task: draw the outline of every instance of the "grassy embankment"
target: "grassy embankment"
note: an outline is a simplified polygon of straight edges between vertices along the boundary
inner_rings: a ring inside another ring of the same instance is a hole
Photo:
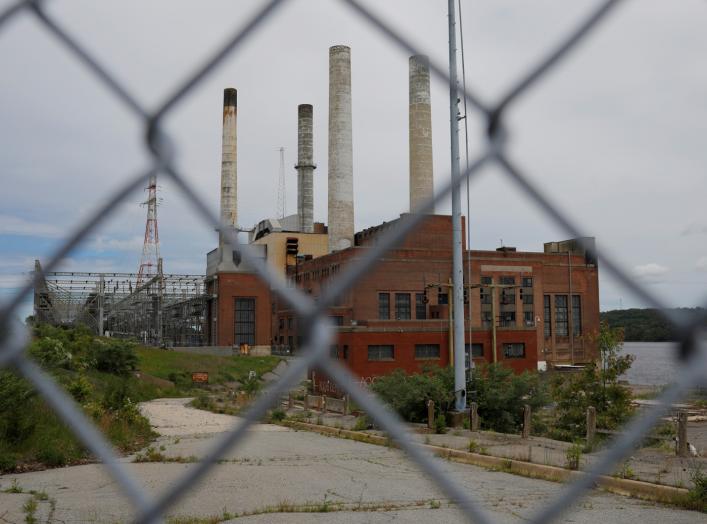
[[[95,337],[83,329],[59,329],[46,326],[37,326],[28,353],[81,407],[119,452],[131,452],[146,446],[155,436],[146,420],[137,409],[138,402],[161,397],[195,396],[204,391],[191,385],[191,371],[209,371],[210,386],[244,379],[252,369],[260,376],[274,367],[280,359],[273,357],[224,357],[184,354],[164,350],[140,347],[132,342]],[[0,370],[0,472],[23,471],[81,463],[93,460],[90,454],[28,382],[10,371]]]

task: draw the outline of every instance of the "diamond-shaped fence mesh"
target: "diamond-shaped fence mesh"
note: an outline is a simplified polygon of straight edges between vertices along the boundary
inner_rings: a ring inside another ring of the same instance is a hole
[[[0,313],[0,367],[12,366],[29,380],[74,433],[101,462],[134,506],[140,523],[158,521],[229,449],[238,444],[249,427],[264,416],[268,408],[293,386],[302,372],[315,365],[324,371],[376,421],[461,510],[470,521],[484,523],[491,519],[472,494],[464,491],[445,475],[439,461],[412,440],[400,419],[360,386],[349,371],[327,357],[334,332],[328,320],[327,309],[423,219],[424,214],[449,197],[453,187],[473,179],[483,165],[496,164],[520,188],[527,199],[536,203],[555,224],[574,237],[583,238],[582,229],[561,212],[505,153],[506,113],[545,73],[563,61],[576,45],[608,18],[619,1],[609,0],[602,3],[561,41],[540,63],[524,74],[496,104],[486,105],[471,91],[459,91],[486,121],[487,146],[456,180],[452,180],[415,214],[405,215],[364,256],[336,278],[316,303],[296,288],[288,287],[286,280],[252,254],[248,245],[239,246],[243,258],[297,314],[299,325],[306,326],[301,355],[279,380],[256,399],[243,416],[244,422],[225,435],[202,460],[165,493],[155,500],[150,499],[116,456],[105,439],[66,393],[23,353],[29,339],[25,328],[12,319],[22,300],[31,293],[34,283],[29,283],[9,300]],[[110,68],[94,58],[88,45],[81,43],[46,11],[42,0],[27,0],[14,3],[0,14],[0,34],[20,15],[30,13],[45,30],[53,35],[132,113],[144,122],[146,145],[152,156],[152,166],[136,176],[126,177],[127,181],[102,208],[82,222],[43,266],[44,272],[50,272],[83,239],[100,225],[130,193],[143,185],[153,175],[165,176],[175,183],[206,222],[223,230],[231,243],[236,246],[236,232],[220,226],[217,214],[195,193],[174,161],[172,143],[161,125],[164,116],[171,111],[236,49],[242,47],[287,1],[269,0],[212,56],[207,60],[153,112],[148,111],[130,91],[110,72]],[[578,480],[564,487],[556,499],[531,518],[531,522],[548,522],[556,518],[587,490],[592,488],[598,476],[608,472],[631,452],[634,447],[667,410],[669,405],[683,397],[690,388],[701,384],[707,367],[707,348],[700,327],[705,322],[705,314],[689,321],[679,318],[670,318],[680,336],[679,353],[681,364],[677,381],[661,395],[658,404],[630,423],[605,454]],[[342,0],[354,17],[359,17],[386,36],[393,45],[410,54],[422,54],[408,38],[356,0]],[[596,248],[594,253],[611,274],[647,305],[665,310],[662,301],[622,271],[607,252]],[[441,81],[450,83],[445,70],[432,62],[431,71]]]

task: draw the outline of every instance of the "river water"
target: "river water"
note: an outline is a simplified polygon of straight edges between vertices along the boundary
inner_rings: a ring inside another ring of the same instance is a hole
[[[625,342],[621,354],[634,354],[635,359],[630,369],[622,378],[626,380],[631,384],[658,386],[674,382],[677,372],[677,363],[676,359],[678,344],[674,342]]]

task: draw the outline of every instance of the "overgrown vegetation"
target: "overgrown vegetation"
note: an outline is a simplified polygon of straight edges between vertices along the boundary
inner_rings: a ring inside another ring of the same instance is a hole
[[[499,432],[512,433],[520,431],[523,420],[523,406],[529,404],[533,412],[549,403],[548,391],[546,384],[542,377],[536,372],[527,372],[517,375],[510,369],[500,364],[491,364],[478,367],[473,374],[471,380],[467,385],[467,390],[473,399],[477,402],[481,428]]]
[[[702,465],[695,461],[690,468],[690,478],[692,485],[688,492],[685,505],[690,509],[707,512],[707,474],[703,473]]]
[[[562,440],[572,441],[585,436],[586,430],[586,416],[587,408],[593,405],[596,409],[597,427],[611,430],[619,428],[632,415],[631,392],[629,388],[619,382],[619,377],[629,369],[633,361],[633,355],[618,355],[624,339],[622,330],[610,327],[603,322],[597,340],[600,353],[600,365],[590,363],[579,373],[570,375],[558,374],[552,382],[552,396],[556,403],[555,419],[549,431],[549,436]]]
[[[34,329],[34,337],[28,349],[29,355],[64,388],[95,422],[113,444],[122,451],[132,451],[145,445],[153,436],[148,421],[138,413],[135,402],[152,395],[130,374],[137,364],[134,342],[93,337],[86,328],[64,329],[39,324]],[[90,458],[87,451],[28,382],[11,371],[3,369],[0,373],[0,471],[48,466],[53,467],[80,462]]]
[[[137,402],[163,397],[190,396],[202,391],[191,384],[191,372],[207,371],[212,385],[232,381],[247,381],[250,370],[260,375],[274,368],[279,359],[272,357],[223,357],[187,354],[141,347],[129,340],[95,337],[86,327],[60,328],[42,324],[33,326],[33,339],[28,349],[29,355],[65,389],[119,450],[128,452],[143,448],[154,437],[148,422],[138,411]],[[0,373],[0,472],[17,471],[79,463],[92,458],[29,382],[10,371],[3,369]],[[203,402],[208,404],[208,397],[203,393]]]
[[[634,357],[619,355],[623,341],[622,331],[602,323],[596,342],[600,351],[599,363],[589,363],[580,373],[558,373],[549,376],[535,372],[516,374],[502,363],[479,366],[475,369],[467,386],[470,401],[476,401],[481,429],[507,433],[517,433],[522,429],[524,405],[529,405],[533,414],[532,428],[534,434],[571,442],[585,437],[587,407],[592,406],[596,409],[597,427],[612,430],[619,428],[632,415],[631,390],[619,382],[619,377],[630,368]],[[432,427],[437,433],[445,430],[445,414],[454,407],[454,377],[452,368],[427,367],[422,373],[406,375],[403,370],[397,370],[389,375],[377,378],[371,388],[378,396],[406,420],[412,422],[427,422],[427,401],[434,400],[436,417]]]
[[[445,413],[454,406],[454,377],[452,368],[442,368],[435,366],[429,366],[422,373],[408,375],[402,369],[397,369],[392,373],[386,376],[379,377],[370,388],[405,419],[411,422],[427,422],[427,401],[431,399],[435,404],[436,413]]]

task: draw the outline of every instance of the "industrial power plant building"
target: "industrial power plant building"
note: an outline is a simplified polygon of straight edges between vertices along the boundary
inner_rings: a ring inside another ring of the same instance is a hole
[[[164,275],[161,258],[146,266],[141,260],[140,273],[44,273],[37,261],[35,272],[35,316],[38,321],[62,325],[83,323],[100,335],[136,338],[146,344],[169,346],[250,346],[254,351],[295,354],[301,349],[303,333],[295,315],[241,259],[231,236],[220,233],[217,248],[207,254],[205,275]],[[508,246],[489,251],[463,249],[465,341],[468,367],[473,362],[500,362],[517,371],[590,362],[597,358],[596,336],[599,329],[598,268],[590,254],[593,238],[546,243],[542,252],[520,252]],[[387,253],[329,312],[339,334],[331,354],[344,362],[365,381],[398,368],[414,373],[428,364],[450,365],[452,341],[452,217],[429,213],[401,244]],[[351,98],[351,49],[340,45],[329,48],[328,166],[327,223],[314,222],[314,121],[317,111],[310,103],[298,106],[297,214],[280,218],[266,218],[248,230],[248,242],[258,257],[315,299],[340,274],[362,257],[398,219],[355,233]],[[412,56],[409,61],[409,213],[419,213],[434,194],[429,62],[425,56]],[[237,137],[238,109],[236,88],[224,90],[220,214],[221,223],[238,231]],[[149,208],[146,234],[157,248],[156,206]],[[150,202],[155,203],[156,181],[150,180]]]
[[[593,244],[592,238],[546,243],[542,252],[520,252],[508,247],[487,251],[464,249],[465,303],[467,367],[473,362],[500,362],[518,371],[589,362],[597,358],[596,335],[599,329],[598,265],[585,248]],[[427,364],[450,365],[451,330],[452,217],[431,214],[398,246],[389,253],[329,310],[339,335],[330,353],[345,363],[366,382],[400,367],[409,373],[419,371]],[[329,52],[328,224],[313,222],[313,128],[314,108],[307,104],[298,107],[298,214],[260,222],[249,234],[249,241],[261,258],[316,300],[335,277],[361,257],[395,221],[354,233],[353,173],[351,123],[351,57],[349,47],[333,46]],[[303,335],[294,314],[221,238],[218,248],[207,255],[207,291],[206,336],[211,346],[249,346],[265,352],[298,353]],[[413,213],[433,195],[431,119],[428,60],[424,57],[410,57],[410,209]],[[235,202],[236,172],[236,90],[227,89],[224,98],[224,120],[221,216],[227,224],[237,226]]]

